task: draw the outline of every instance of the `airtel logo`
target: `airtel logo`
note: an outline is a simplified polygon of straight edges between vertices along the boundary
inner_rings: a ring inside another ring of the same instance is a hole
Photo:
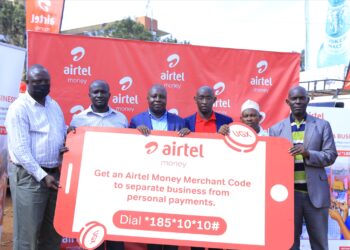
[[[180,59],[179,55],[177,54],[173,54],[171,55],[167,58],[167,62],[170,64],[168,64],[170,68],[173,68],[179,63]]]
[[[158,143],[156,142],[150,142],[146,144],[145,147],[147,149],[146,152],[147,154],[151,154],[155,152],[158,148]]]
[[[65,75],[78,76],[91,76],[92,74],[91,70],[91,66],[85,67],[79,66],[81,65],[76,66],[72,64],[68,65],[70,66],[65,66],[64,69],[64,73]],[[81,60],[85,55],[85,50],[84,48],[79,46],[72,49],[70,53],[73,57],[73,61],[76,62]]]
[[[175,108],[171,108],[173,109],[169,109],[168,112],[173,114],[178,115],[179,113],[177,109]]]
[[[46,12],[48,12],[50,7],[51,7],[51,0],[38,0],[38,4],[39,8]]]
[[[127,76],[123,77],[121,80],[120,78],[119,84],[121,85],[121,89],[122,91],[126,91],[128,89],[132,86],[133,80],[130,76]]]
[[[224,92],[225,88],[225,83],[223,82],[219,82],[217,83],[213,86],[214,92],[215,90],[215,95],[218,96],[222,93]]]
[[[217,98],[217,99],[213,106],[215,108],[229,108],[231,107],[230,103],[230,99],[225,99]],[[225,88],[225,83],[223,82],[217,82],[213,87],[213,89],[216,97],[217,96],[218,96],[224,92]]]
[[[176,89],[180,89],[183,81],[184,83],[185,81],[185,73],[183,72],[179,72],[175,71],[174,67],[178,65],[180,61],[180,56],[177,54],[172,54],[167,57],[167,60],[169,69],[165,70],[165,71],[160,73],[160,79],[163,81],[167,81],[163,83],[164,87]]]
[[[261,60],[263,61],[258,62],[256,66],[258,70],[259,75],[260,74],[266,71],[268,67],[268,62],[265,60]]]
[[[272,77],[264,76],[256,76],[251,78],[250,83],[253,86],[259,86],[260,90],[259,88],[259,91],[261,91],[261,88],[260,87],[271,86],[272,86],[273,82],[273,81]],[[267,70],[268,66],[268,62],[266,60],[262,60],[258,62],[256,66],[258,74],[262,74],[263,73]],[[263,90],[266,91],[266,90],[267,89]],[[254,89],[257,90],[258,90],[258,89]]]
[[[81,60],[85,55],[85,49],[82,47],[76,47],[71,50],[71,54],[73,57],[73,61],[75,61],[76,62]]]
[[[135,105],[139,104],[138,97],[138,95],[133,95],[118,93],[118,94],[113,96],[112,98],[112,102],[118,104],[131,104]],[[125,91],[129,89],[132,85],[133,83],[133,79],[129,76],[125,76],[119,80],[119,85],[121,86],[120,90]]]
[[[193,158],[199,157],[203,158],[203,144],[201,144],[197,146],[191,146],[187,143],[180,145],[176,144],[178,143],[174,141],[170,144],[159,145],[158,142],[153,141],[148,143],[145,146],[146,152],[147,154],[151,154],[155,153],[158,149],[159,148],[161,153],[166,156],[172,156],[191,157],[195,157]]]

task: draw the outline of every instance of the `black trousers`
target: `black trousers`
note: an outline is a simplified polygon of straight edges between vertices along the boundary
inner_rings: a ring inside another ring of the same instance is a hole
[[[205,248],[201,247],[191,247],[191,250],[205,250]],[[209,248],[209,250],[223,250],[221,249],[213,248]]]
[[[178,248],[177,246],[165,245],[149,244],[147,246],[147,250],[177,250]]]
[[[124,250],[124,242],[114,241],[106,241],[103,243],[97,248],[94,250]]]

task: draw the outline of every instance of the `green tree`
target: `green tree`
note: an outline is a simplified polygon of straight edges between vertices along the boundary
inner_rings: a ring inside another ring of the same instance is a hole
[[[143,25],[136,22],[130,18],[120,20],[106,25],[103,29],[103,33],[105,37],[110,37],[127,39],[138,40],[142,40],[149,41],[153,40],[152,34],[148,31],[147,31]]]
[[[181,43],[175,38],[169,36],[163,39],[158,37],[154,37],[151,32],[146,29],[143,25],[133,20],[130,17],[125,19],[116,21],[112,23],[105,25],[100,33],[98,32],[95,34],[100,35],[105,37],[109,37],[127,39],[138,40],[151,41],[155,41],[169,43]],[[189,44],[189,42],[185,40],[184,44]]]
[[[157,41],[167,43],[175,43],[186,44],[190,44],[190,42],[188,41],[179,42],[177,39],[178,38],[173,38],[171,34],[170,36],[168,36],[164,38],[157,39]]]
[[[172,37],[172,35],[171,35],[169,36],[168,36],[163,39],[158,39],[159,42],[172,43],[178,43],[178,40],[177,39]]]
[[[26,46],[25,37],[25,10],[23,5],[18,3],[14,3],[7,1],[2,1],[0,8],[0,32],[3,36],[3,42],[9,43],[17,46],[24,47]]]

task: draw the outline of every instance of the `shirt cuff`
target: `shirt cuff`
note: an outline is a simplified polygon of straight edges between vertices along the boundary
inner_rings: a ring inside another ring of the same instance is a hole
[[[35,179],[39,182],[43,179],[48,175],[41,167],[38,167],[36,172],[33,175]]]

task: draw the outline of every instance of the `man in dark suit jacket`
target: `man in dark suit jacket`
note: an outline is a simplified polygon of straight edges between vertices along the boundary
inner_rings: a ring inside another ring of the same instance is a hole
[[[303,219],[305,221],[312,249],[328,249],[328,241],[327,237],[328,231],[328,209],[330,206],[330,192],[327,175],[324,168],[333,164],[337,157],[337,153],[332,131],[330,125],[327,121],[316,118],[307,114],[306,109],[309,102],[309,98],[306,91],[303,87],[297,86],[290,90],[286,103],[290,106],[291,112],[290,116],[273,126],[269,131],[270,136],[276,136],[288,139],[293,145],[289,150],[289,154],[294,157],[294,186],[295,190],[294,195],[294,224],[295,228],[294,243],[291,249],[295,250],[300,248],[300,236],[302,232]]]
[[[147,135],[151,134],[151,130],[177,131],[181,137],[191,132],[187,129],[182,128],[186,128],[184,119],[174,114],[167,112],[166,108],[167,100],[167,92],[164,86],[156,84],[152,86],[148,92],[147,99],[149,107],[148,110],[137,115],[132,118],[130,124],[129,128],[137,128],[142,134]]]
[[[213,111],[213,106],[216,100],[216,97],[212,88],[208,86],[201,86],[197,91],[194,97],[197,107],[197,112],[190,116],[185,118],[186,126],[191,132],[200,132],[215,133],[217,132],[226,136],[229,132],[228,124],[233,122],[232,118]],[[204,248],[200,247],[191,247],[191,250],[204,250]],[[216,250],[211,248],[210,248],[212,250]]]
[[[151,130],[178,131],[179,136],[183,136],[191,132],[185,127],[185,121],[180,117],[174,114],[167,112],[166,108],[167,100],[167,92],[163,85],[153,85],[148,92],[147,98],[149,107],[148,111],[143,112],[137,115],[132,118],[129,127],[138,129],[142,134],[147,135],[151,134]],[[161,245],[151,244],[147,245],[148,250],[177,250],[178,246]]]

